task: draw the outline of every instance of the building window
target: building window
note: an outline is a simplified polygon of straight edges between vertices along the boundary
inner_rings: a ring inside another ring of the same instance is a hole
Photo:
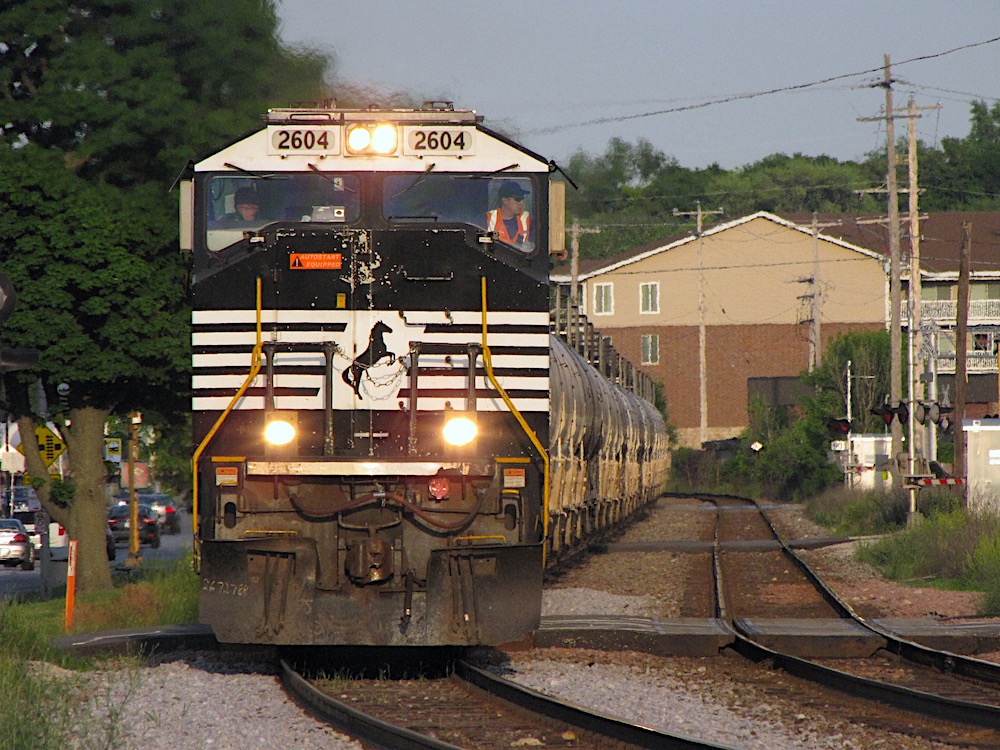
[[[648,314],[649,313],[659,313],[659,282],[649,282],[647,283],[642,283],[640,287],[640,297],[641,301],[640,306],[640,313]]]
[[[982,283],[972,283],[970,286],[970,300],[993,300],[1000,299],[1000,282],[984,282]]]
[[[614,313],[613,304],[613,284],[608,283],[596,284],[594,288],[594,298],[593,315],[610,315]]]
[[[646,365],[655,365],[659,363],[659,338],[657,334],[649,334],[641,336],[641,364]]]
[[[921,295],[922,301],[950,301],[952,298],[952,286],[945,284],[928,284],[921,287]]]

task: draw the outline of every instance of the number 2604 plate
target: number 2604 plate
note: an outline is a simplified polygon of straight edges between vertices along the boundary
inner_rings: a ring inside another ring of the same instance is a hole
[[[415,127],[403,127],[404,155],[449,154],[460,156],[466,156],[474,154],[475,136],[475,129],[452,128]]]
[[[320,128],[300,127],[268,126],[268,154],[338,154],[340,150],[339,137],[339,130],[335,128]]]

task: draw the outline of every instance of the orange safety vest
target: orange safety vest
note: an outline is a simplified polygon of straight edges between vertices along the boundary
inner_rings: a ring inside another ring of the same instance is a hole
[[[495,209],[487,212],[487,231],[493,232],[497,232],[500,240],[510,243],[524,242],[528,241],[530,226],[530,215],[528,211],[524,211],[517,217],[518,223],[518,229],[514,237],[510,237],[507,228],[506,224],[500,215],[500,209]]]

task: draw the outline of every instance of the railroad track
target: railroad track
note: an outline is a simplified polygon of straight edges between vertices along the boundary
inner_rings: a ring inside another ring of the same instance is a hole
[[[930,648],[899,638],[896,634],[860,616],[844,603],[781,537],[764,510],[753,501],[742,498],[714,497],[718,512],[714,564],[719,617],[734,633],[733,649],[754,661],[767,660],[792,674],[856,696],[961,724],[1000,729],[1000,665]],[[875,654],[867,658],[804,658],[766,645],[767,626],[781,618],[795,618],[804,634],[808,634],[810,621],[827,630],[831,623],[863,631],[868,642],[876,644]],[[1000,738],[989,740],[977,734],[973,746],[1000,746]]]
[[[661,732],[577,707],[515,684],[461,660],[451,675],[440,679],[391,680],[341,679],[309,679],[285,660],[281,660],[282,680],[288,691],[321,718],[359,740],[393,750],[494,750],[536,746],[573,748],[583,750],[645,748],[680,749],[721,748],[725,746]]]

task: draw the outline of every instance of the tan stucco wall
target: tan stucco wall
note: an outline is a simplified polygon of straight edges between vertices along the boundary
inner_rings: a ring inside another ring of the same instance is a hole
[[[808,280],[814,273],[814,241],[813,236],[760,217],[717,234],[694,238],[684,244],[585,281],[585,311],[598,329],[661,325],[699,325],[699,264],[702,271],[706,325],[775,324],[794,324],[808,316],[808,302],[798,298],[813,291]],[[880,260],[821,239],[815,243],[818,260],[818,287],[822,295],[822,321],[857,323],[885,320],[886,277]],[[614,315],[594,314],[594,284],[613,283]],[[659,314],[640,314],[640,284],[659,281]]]

